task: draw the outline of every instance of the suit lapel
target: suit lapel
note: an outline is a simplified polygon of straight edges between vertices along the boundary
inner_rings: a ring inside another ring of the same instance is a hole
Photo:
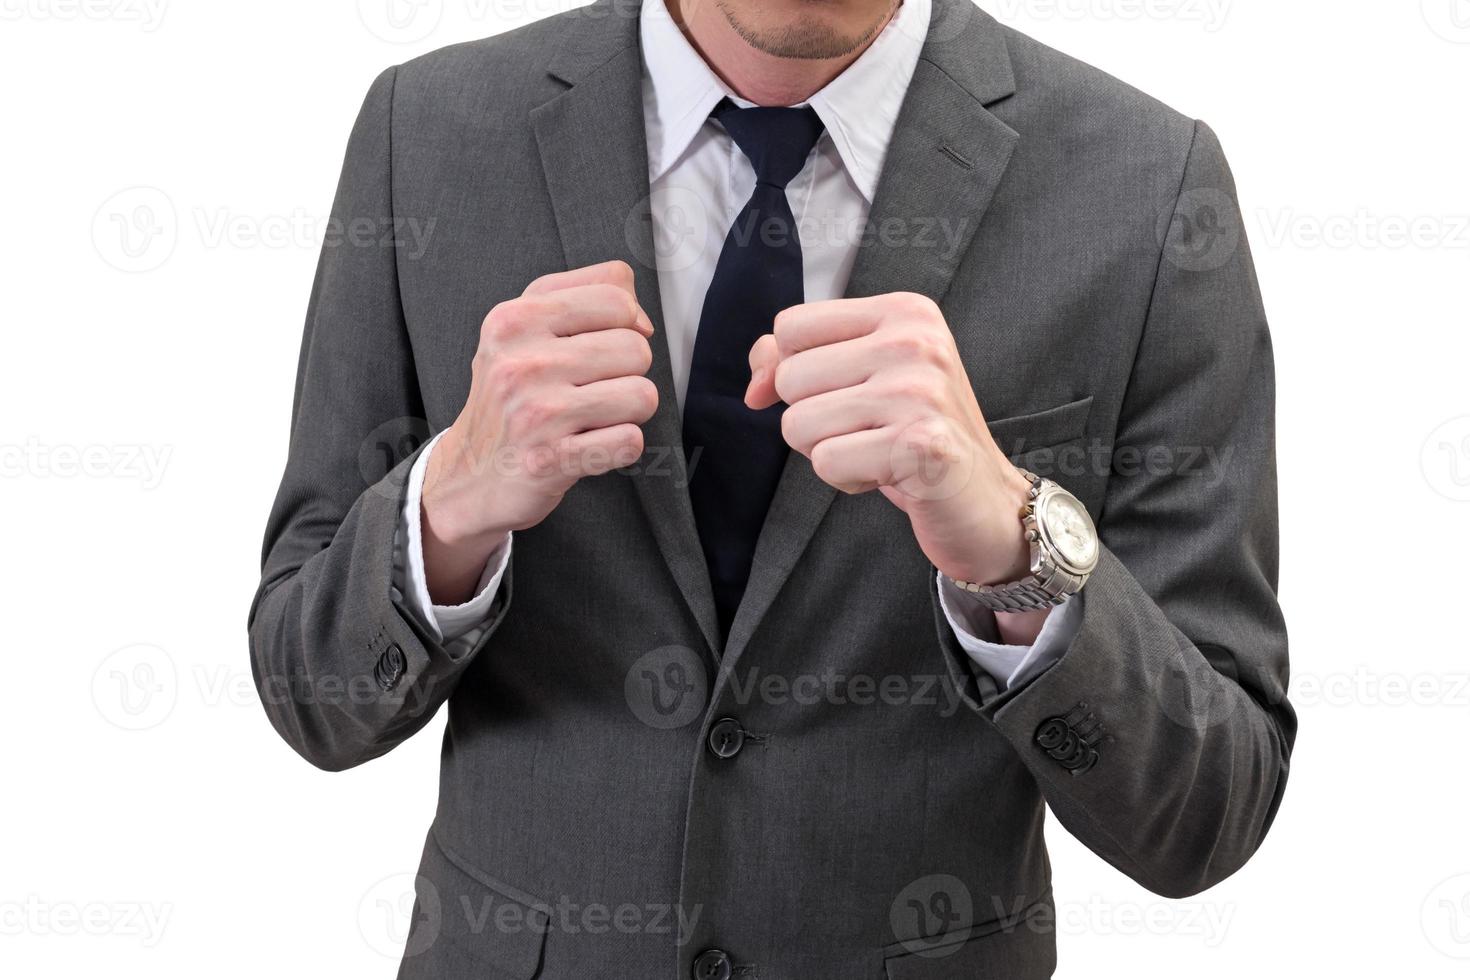
[[[930,31],[897,121],[870,212],[870,234],[859,251],[845,295],[853,298],[899,291],[918,292],[940,302],[999,185],[1019,135],[985,109],[1015,89],[1001,26],[966,0],[935,0]],[[820,480],[805,457],[794,453],[789,457],[757,545],[751,576],[724,653],[726,671],[745,648],[802,555],[837,493]]]
[[[642,102],[642,72],[636,18],[623,15],[607,0],[601,0],[588,11],[606,15],[581,17],[549,70],[572,87],[530,114],[568,268],[621,258],[634,266],[638,300],[655,325],[650,376],[659,389],[657,414],[644,426],[646,453],[630,475],[658,546],[712,653],[721,648],[713,595],[688,496],[679,417],[664,329],[654,254]]]

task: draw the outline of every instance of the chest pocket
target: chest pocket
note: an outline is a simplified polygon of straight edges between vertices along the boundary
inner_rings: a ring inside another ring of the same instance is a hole
[[[1040,411],[988,422],[990,431],[997,444],[1006,455],[1019,463],[1035,450],[1053,448],[1080,438],[1084,435],[1091,413],[1093,397],[1087,396],[1081,399]]]

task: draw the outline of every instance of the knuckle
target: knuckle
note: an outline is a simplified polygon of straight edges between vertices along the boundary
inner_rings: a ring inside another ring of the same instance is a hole
[[[494,306],[484,320],[482,331],[482,340],[501,341],[511,339],[521,334],[529,326],[532,313],[532,303],[523,299],[505,301]]]
[[[798,421],[794,415],[794,409],[788,408],[781,416],[780,424],[783,440],[787,445],[800,450],[799,442]]]
[[[832,447],[830,441],[824,441],[811,448],[810,455],[811,464],[816,475],[825,482],[831,483],[837,481],[839,457]]]
[[[547,427],[565,414],[567,407],[560,399],[544,395],[526,399],[519,407],[517,414],[520,422],[525,428],[538,430]]]
[[[555,272],[551,272],[537,277],[528,284],[523,293],[525,295],[545,290],[547,286],[551,285],[560,277],[565,273]]]
[[[917,421],[906,429],[904,435],[909,448],[926,456],[938,458],[953,455],[954,444],[947,421],[940,417],[932,416]]]
[[[507,315],[507,303],[500,303],[491,309],[482,320],[480,335],[481,345],[491,342],[499,336]]]
[[[523,435],[534,435],[547,429],[562,413],[556,403],[539,398],[527,398],[516,405],[512,415],[512,422],[515,430]]]
[[[796,381],[796,366],[792,360],[784,360],[776,366],[773,377],[773,385],[777,393],[784,401],[791,402],[795,392],[794,386]]]
[[[622,453],[634,458],[642,454],[644,449],[645,437],[642,429],[635,425],[627,425],[620,434],[616,444],[618,450]]]
[[[788,355],[795,352],[798,330],[797,319],[791,307],[778,313],[773,321],[771,335],[774,339],[774,346],[777,353]]]
[[[947,335],[929,332],[920,335],[920,344],[919,357],[928,366],[938,368],[946,367],[950,362],[951,343]]]
[[[595,309],[605,310],[609,319],[607,326],[617,328],[627,328],[636,322],[638,310],[637,302],[628,291],[608,283],[597,283],[588,287],[588,301]]]
[[[812,448],[804,437],[804,433],[806,429],[804,414],[799,411],[801,405],[789,407],[781,416],[781,428],[783,439],[789,446],[804,454],[808,453]]]
[[[883,343],[884,348],[898,359],[934,366],[942,366],[948,363],[948,352],[946,339],[931,331],[907,329],[893,332]]]
[[[585,287],[587,296],[597,303],[620,307],[630,304],[631,300],[626,291],[613,283],[607,282],[596,282]]]
[[[644,439],[642,431],[638,426],[630,423],[617,426],[609,430],[599,442],[599,464],[594,472],[603,473],[622,467],[633,465],[644,452]]]
[[[634,380],[633,393],[635,410],[644,422],[655,413],[657,409],[659,398],[657,387],[650,379],[640,377]]]
[[[609,264],[611,277],[614,284],[631,289],[634,283],[634,272],[630,264],[624,260],[612,260]]]
[[[519,392],[541,375],[546,367],[545,359],[540,355],[524,353],[513,355],[503,355],[492,360],[489,365],[489,379],[494,386],[508,393]]]
[[[925,348],[924,340],[918,333],[908,330],[899,330],[891,333],[882,340],[880,344],[886,353],[904,361],[915,359],[922,354]]]
[[[651,346],[643,335],[635,331],[624,331],[628,338],[623,342],[630,346],[630,356],[634,361],[637,373],[642,374],[650,370],[653,362],[653,352]]]
[[[924,319],[931,318],[939,313],[939,309],[936,303],[928,297],[918,293],[908,292],[903,292],[894,295],[895,311],[899,314],[910,317]]]
[[[931,400],[931,388],[920,378],[910,375],[895,380],[891,383],[890,392],[890,397],[897,401],[905,403],[925,405]]]

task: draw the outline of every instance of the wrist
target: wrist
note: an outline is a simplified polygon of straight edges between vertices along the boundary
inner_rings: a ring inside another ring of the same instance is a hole
[[[421,504],[421,551],[425,580],[432,603],[437,606],[461,605],[471,599],[490,559],[509,537],[509,531],[498,534],[479,534],[469,537],[450,537],[441,535],[435,528],[426,507]]]
[[[430,448],[420,495],[421,524],[426,542],[432,536],[437,545],[458,550],[491,550],[516,528],[496,522],[485,503],[497,497],[475,473],[473,465],[467,468],[456,429],[452,425]]]
[[[1084,586],[1098,563],[1101,546],[1094,523],[1083,502],[1054,482],[1023,471],[1031,485],[1022,518],[1023,536],[1030,554],[1030,566],[1023,578],[992,585],[971,581],[957,583],[978,602],[990,609],[1002,612],[1048,609],[1065,601]]]
[[[504,543],[512,529],[484,520],[483,507],[468,505],[463,483],[451,470],[459,455],[452,428],[431,448],[419,501],[420,544],[425,577],[431,601],[438,606],[460,605],[470,599],[489,559]],[[486,498],[483,493],[475,495],[482,501]]]
[[[1029,499],[1030,485],[1023,474],[1007,461],[1003,461],[995,491],[987,496],[987,502],[974,505],[980,518],[973,547],[967,550],[976,558],[953,569],[939,569],[954,580],[992,586],[1004,585],[1019,580],[1029,573],[1032,559],[1031,547],[1026,537],[1023,516]]]

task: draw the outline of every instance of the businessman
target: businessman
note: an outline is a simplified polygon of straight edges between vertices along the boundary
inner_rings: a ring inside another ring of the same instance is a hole
[[[423,852],[401,978],[1049,978],[1057,956],[1042,805],[1095,853],[1162,896],[1189,896],[1237,872],[1260,845],[1282,800],[1294,730],[1277,581],[1272,348],[1227,166],[1210,129],[1000,24],[961,0],[600,0],[515,31],[426,55],[379,76],[352,131],[333,215],[345,227],[432,228],[411,250],[390,236],[362,236],[324,250],[306,319],[286,471],[266,531],[263,577],[249,617],[252,666],[271,723],[295,750],[322,769],[343,770],[387,753],[448,705],[438,809]],[[386,434],[422,434],[386,468],[371,464]]]

